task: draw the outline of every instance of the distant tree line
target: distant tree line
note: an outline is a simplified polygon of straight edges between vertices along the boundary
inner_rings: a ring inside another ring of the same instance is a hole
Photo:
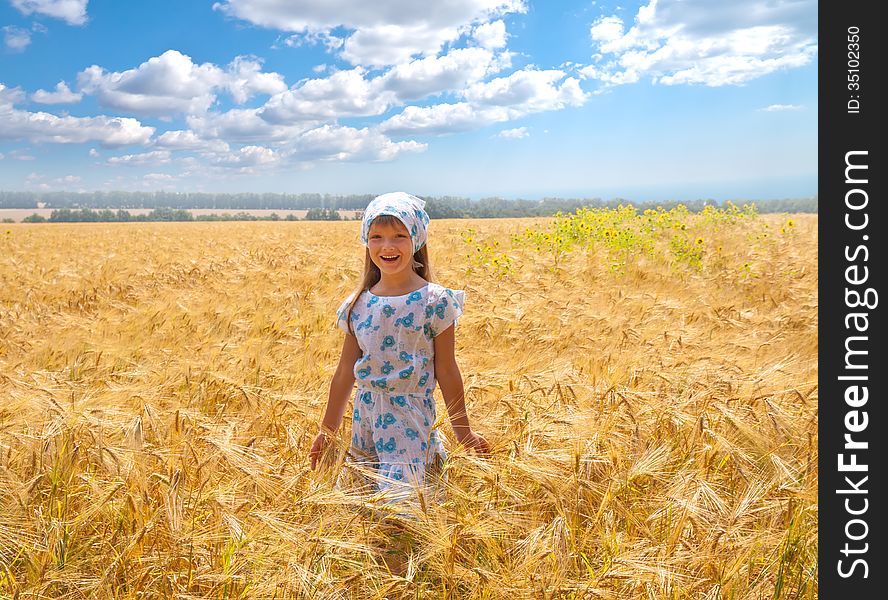
[[[0,191],[0,208],[48,208],[52,209],[71,208],[147,209],[162,208],[187,209],[244,210],[276,209],[281,210],[307,210],[311,208],[345,209],[356,210],[365,208],[374,195],[370,194],[344,196],[312,193],[290,194],[264,193],[199,193],[98,191],[94,192],[22,192]]]
[[[337,210],[364,210],[374,194],[338,196],[323,194],[227,194],[148,192],[101,192],[87,193],[59,192],[45,193],[0,191],[0,208],[55,208],[48,219],[34,214],[27,221],[159,221],[182,220],[298,220],[293,216],[281,217],[277,215],[262,217],[240,212],[234,214],[193,216],[188,209],[246,210],[307,210],[306,220],[338,220],[342,218]],[[618,198],[605,201],[598,198],[567,198],[547,197],[540,200],[510,199],[491,197],[474,200],[463,197],[444,196],[440,197],[424,197],[428,214],[433,219],[454,218],[540,217],[553,215],[557,212],[570,213],[582,207],[609,208],[631,204],[639,210],[661,207],[668,209],[683,203],[691,212],[697,212],[707,205],[723,207],[728,203],[705,199],[689,201],[639,202]],[[817,197],[754,201],[759,213],[817,213]],[[148,215],[132,215],[127,209],[154,209]],[[738,207],[753,202],[734,199]]]
[[[275,213],[265,216],[259,216],[244,212],[202,215],[194,215],[186,209],[158,208],[146,214],[132,214],[126,210],[119,209],[115,211],[104,209],[95,211],[88,208],[82,208],[74,210],[65,208],[53,210],[48,218],[36,213],[24,218],[23,222],[33,223],[44,222],[138,222],[161,221],[256,221],[260,220],[275,221],[295,221],[300,219],[292,214],[282,217]],[[310,209],[304,220],[342,220],[337,210],[321,209]]]

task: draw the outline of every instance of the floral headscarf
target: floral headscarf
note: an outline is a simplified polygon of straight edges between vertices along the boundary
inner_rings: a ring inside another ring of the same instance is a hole
[[[369,231],[371,223],[376,217],[384,214],[395,216],[404,224],[411,238],[414,253],[424,246],[427,240],[427,228],[430,220],[428,215],[424,209],[425,201],[415,196],[402,192],[393,192],[378,196],[371,201],[364,212],[361,233],[361,241],[365,246],[369,246]]]

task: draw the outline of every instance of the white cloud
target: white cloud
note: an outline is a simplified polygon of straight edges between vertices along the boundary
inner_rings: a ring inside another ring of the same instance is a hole
[[[497,20],[492,22],[480,25],[475,28],[472,35],[479,45],[484,48],[492,50],[506,47],[507,36],[505,27],[505,23],[501,20]]]
[[[444,103],[425,107],[407,106],[403,111],[380,124],[379,129],[384,132],[395,134],[444,134],[477,129],[496,122],[506,121],[510,119],[510,111],[503,107],[492,107],[481,109],[477,108],[466,102],[459,103]]]
[[[100,156],[100,154],[95,148],[91,148],[88,153],[89,156],[95,158]]]
[[[258,167],[265,167],[270,166],[280,161],[280,156],[273,150],[269,148],[260,146],[251,145],[240,148],[237,152],[231,153],[218,157],[214,160],[214,164],[225,166],[232,166],[244,169],[252,169]]]
[[[79,87],[85,92],[96,96],[101,104],[120,110],[149,115],[163,115],[175,113],[193,114],[206,111],[215,100],[213,89],[223,84],[224,75],[221,69],[211,64],[195,65],[189,56],[184,55],[175,50],[168,50],[158,57],[152,57],[137,68],[121,72],[108,73],[96,64],[78,74]]]
[[[590,29],[590,34],[593,40],[599,42],[600,45],[609,45],[621,39],[624,34],[624,26],[621,18],[613,16],[603,17],[596,21]]]
[[[307,131],[294,141],[287,154],[292,159],[303,161],[389,161],[402,152],[422,152],[427,148],[426,144],[410,141],[394,142],[377,131],[366,128],[358,129],[342,126],[323,125],[323,126]]]
[[[541,111],[558,110],[568,106],[581,106],[589,96],[580,89],[578,80],[572,77],[565,78],[565,72],[558,70],[546,70],[524,69],[505,77],[497,78],[488,82],[479,82],[469,87],[465,93],[465,98],[474,104],[482,106],[505,106],[514,111],[524,114]]]
[[[572,77],[565,78],[565,73],[557,70],[524,69],[491,81],[472,84],[463,92],[466,102],[446,103],[423,107],[407,106],[403,111],[380,124],[379,129],[387,133],[398,134],[416,133],[441,134],[477,129],[494,123],[517,119],[531,113],[543,111],[559,110],[569,106],[581,106],[590,95],[580,89],[578,80]]]
[[[290,123],[296,121],[327,119],[352,116],[367,116],[380,114],[386,110],[394,100],[394,94],[380,90],[378,85],[365,79],[363,68],[357,67],[351,70],[339,71],[326,78],[307,80],[297,87],[273,96],[258,113],[260,117],[271,123]]]
[[[319,44],[324,45],[329,53],[338,49],[344,44],[344,39],[331,34],[325,31],[306,31],[308,32],[291,35],[284,40],[285,45],[296,48],[306,45],[315,45]]]
[[[221,113],[209,112],[204,115],[193,115],[186,118],[186,122],[191,130],[199,137],[206,140],[224,140],[229,143],[264,144],[285,142],[297,136],[306,130],[316,125],[314,121],[299,122],[276,125],[260,117],[258,113],[261,109],[252,109],[235,109]]]
[[[363,0],[305,0],[297,3],[284,0],[227,0],[214,4],[214,8],[234,17],[265,27],[317,36],[328,35],[335,29],[341,28],[352,31],[342,44],[341,57],[355,65],[379,66],[403,63],[416,55],[429,56],[439,53],[445,43],[455,40],[474,25],[485,23],[507,14],[526,12],[524,0],[444,0],[432,3],[423,3],[410,0],[392,0],[380,3],[367,2]]]
[[[435,28],[423,23],[413,25],[402,25],[386,24],[370,27],[364,27],[358,30],[346,40],[340,57],[354,65],[365,65],[378,67],[406,62],[416,55],[427,56],[436,55],[446,43],[455,41],[461,34],[457,28]]]
[[[171,182],[176,180],[176,177],[172,175],[164,173],[148,173],[143,176],[142,179],[147,182],[152,183],[156,183]]]
[[[24,100],[24,93],[17,88],[9,89],[0,83],[0,139],[23,139],[33,142],[60,143],[81,143],[94,141],[106,146],[116,146],[148,143],[155,130],[153,127],[144,126],[137,120],[130,118],[110,117],[103,115],[88,117],[57,116],[46,112],[33,112],[14,109],[14,104]]]
[[[713,3],[707,0],[651,0],[649,4],[640,8],[633,25],[627,30],[620,16],[604,16],[590,27],[590,36],[597,50],[596,64],[580,70],[581,76],[600,80],[607,85],[634,83],[647,76],[654,82],[666,85],[701,84],[712,86],[739,84],[781,69],[800,67],[810,62],[817,52],[816,3],[812,0],[757,0],[741,3]]]
[[[35,102],[45,104],[52,104],[75,103],[79,102],[82,98],[82,94],[72,92],[64,81],[57,82],[54,92],[50,92],[40,89],[31,95],[31,99]]]
[[[506,139],[521,139],[529,136],[527,127],[520,127],[518,128],[503,130],[499,132],[498,137]]]
[[[155,140],[155,146],[165,148],[180,150],[201,150],[213,152],[228,152],[230,146],[225,142],[218,139],[210,140],[206,140],[199,137],[194,131],[188,130],[172,130],[164,133]]]
[[[227,80],[224,85],[236,103],[241,104],[246,103],[254,94],[265,94],[272,95],[286,90],[287,86],[284,82],[283,76],[277,73],[261,73],[262,62],[254,57],[237,56],[230,64],[227,71]]]
[[[82,25],[86,23],[87,17],[86,11],[88,0],[11,0],[12,5],[25,15],[28,16],[34,13],[40,14],[64,20],[71,25]]]
[[[29,31],[12,26],[6,26],[2,28],[4,37],[4,42],[9,49],[14,52],[22,52],[31,42],[31,35]]]
[[[13,105],[21,103],[25,100],[25,94],[19,87],[9,88],[0,82],[0,115],[2,115],[5,111],[12,110]]]
[[[419,59],[397,65],[378,77],[366,79],[367,70],[361,67],[336,72],[327,77],[307,80],[289,90],[273,96],[258,113],[260,117],[273,124],[281,124],[309,120],[326,120],[347,117],[380,115],[390,108],[408,100],[414,100],[445,92],[460,92],[467,85],[509,65],[510,56],[507,52],[497,55],[483,48],[454,49],[442,56]]]
[[[171,162],[171,153],[167,150],[156,150],[148,152],[118,156],[108,158],[106,162],[110,165],[115,166],[154,166],[168,164]]]
[[[467,48],[452,50],[443,56],[425,58],[397,65],[379,78],[383,88],[394,92],[399,100],[414,100],[449,91],[461,91],[468,85],[479,81],[490,74],[509,66],[510,57],[508,53],[497,55],[485,48]]]
[[[75,175],[67,175],[62,177],[55,180],[56,182],[64,184],[78,183],[78,182],[82,181],[82,177]]]
[[[236,57],[225,71],[212,63],[195,64],[190,57],[175,50],[168,50],[159,56],[151,58],[136,68],[121,72],[109,73],[95,64],[78,74],[78,84],[83,91],[96,96],[102,104],[116,109],[145,115],[198,114],[206,112],[215,101],[217,89],[227,90],[236,102],[243,103],[256,93],[273,94],[286,89],[282,76],[276,73],[261,73],[261,61],[250,57]]]
[[[794,111],[800,110],[804,107],[799,105],[783,104],[774,104],[758,110],[767,112],[771,112]]]

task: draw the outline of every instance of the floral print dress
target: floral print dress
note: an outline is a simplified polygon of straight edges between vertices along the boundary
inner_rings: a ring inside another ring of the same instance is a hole
[[[446,456],[438,431],[431,428],[437,418],[433,393],[436,386],[434,366],[434,337],[456,322],[463,311],[464,291],[450,289],[435,283],[429,283],[422,288],[401,296],[378,296],[364,289],[352,310],[349,330],[346,312],[354,295],[343,301],[337,312],[337,326],[347,333],[354,334],[363,353],[354,366],[354,373],[358,386],[354,401],[352,436],[350,454],[352,458],[372,467],[378,473],[377,484],[380,491],[393,490],[399,483],[423,484],[427,467]]]

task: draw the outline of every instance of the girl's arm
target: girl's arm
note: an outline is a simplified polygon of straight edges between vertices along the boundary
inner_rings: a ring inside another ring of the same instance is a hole
[[[346,334],[338,366],[332,378],[326,410],[320,427],[321,431],[316,438],[310,451],[311,468],[314,469],[323,450],[328,436],[335,436],[341,425],[346,406],[354,385],[355,379],[353,371],[355,364],[362,354],[361,350],[354,335]]]
[[[489,452],[489,444],[483,437],[474,432],[471,428],[466,410],[462,377],[455,359],[455,329],[452,325],[434,338],[434,355],[435,375],[442,392],[454,432],[459,442],[466,446],[484,452]]]

